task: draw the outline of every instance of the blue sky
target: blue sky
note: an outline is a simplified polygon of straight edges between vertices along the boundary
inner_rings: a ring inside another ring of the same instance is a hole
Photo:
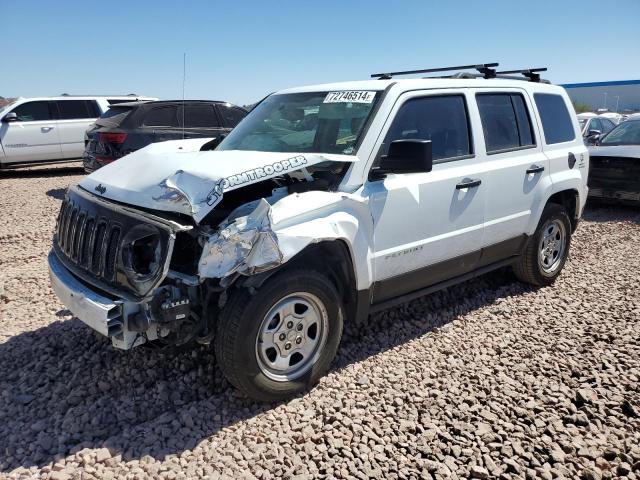
[[[227,100],[239,104],[252,103],[274,90],[298,85],[366,78],[373,72],[498,61],[506,69],[534,66],[549,66],[547,77],[555,83],[640,79],[640,39],[637,26],[640,19],[640,0],[595,1],[589,0],[538,0],[534,2],[513,0],[367,1],[324,0],[320,2],[288,1],[119,1],[97,2],[73,0],[0,0],[0,21],[3,43],[0,96],[36,95],[137,93],[165,98],[181,98],[183,51],[187,54],[186,97]]]

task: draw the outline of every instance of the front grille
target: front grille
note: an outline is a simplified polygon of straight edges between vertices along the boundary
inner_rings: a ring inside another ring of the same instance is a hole
[[[122,252],[128,239],[127,233],[146,225],[159,236],[160,248],[160,264],[164,266],[173,246],[174,233],[182,228],[169,223],[158,217],[145,215],[106,201],[92,195],[77,187],[72,187],[67,194],[61,207],[54,237],[54,250],[62,263],[78,277],[102,290],[118,295],[131,295],[140,299],[162,280],[165,271],[161,269],[152,277],[132,280],[124,264]]]
[[[89,271],[97,277],[110,283],[115,280],[117,257],[119,250],[119,243],[122,227],[120,223],[111,219],[96,218],[93,213],[83,209],[67,197],[64,201],[60,212],[57,230],[57,241],[59,250],[65,254],[67,260],[72,262],[76,267]]]

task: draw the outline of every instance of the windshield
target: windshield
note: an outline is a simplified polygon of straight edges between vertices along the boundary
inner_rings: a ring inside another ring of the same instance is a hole
[[[599,141],[600,145],[640,145],[640,120],[636,121],[627,121],[618,125],[614,128],[605,136]]]
[[[216,150],[246,150],[272,152],[310,152],[317,153],[354,155],[357,142],[365,124],[379,97],[379,92],[369,91],[352,91],[330,92],[325,91],[272,95],[253,109],[250,113],[225,139]]]

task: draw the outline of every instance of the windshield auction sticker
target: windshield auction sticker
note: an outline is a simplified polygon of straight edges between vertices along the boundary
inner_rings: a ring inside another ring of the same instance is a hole
[[[374,100],[376,92],[372,91],[339,91],[335,92],[329,92],[322,103],[361,103],[370,104]]]

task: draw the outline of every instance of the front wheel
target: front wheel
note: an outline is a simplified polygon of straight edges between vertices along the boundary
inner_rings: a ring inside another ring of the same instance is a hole
[[[566,261],[571,241],[571,224],[567,212],[563,206],[556,204],[547,204],[543,211],[540,221],[534,235],[530,238],[524,251],[513,267],[516,276],[522,281],[538,286],[551,285],[559,275]]]
[[[319,272],[298,270],[290,271],[285,270],[271,278],[256,293],[241,287],[234,291],[220,314],[215,345],[217,361],[225,377],[236,387],[252,398],[262,401],[271,401],[283,399],[304,391],[314,385],[327,370],[334,357],[341,338],[343,325],[343,310],[341,301],[335,287],[327,277]]]

